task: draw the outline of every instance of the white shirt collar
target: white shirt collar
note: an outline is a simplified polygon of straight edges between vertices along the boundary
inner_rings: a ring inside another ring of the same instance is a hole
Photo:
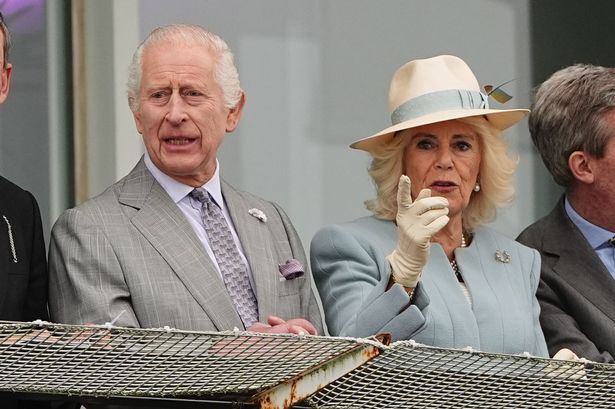
[[[169,195],[176,204],[186,197],[194,188],[191,186],[179,182],[163,172],[155,166],[147,152],[144,153],[144,161],[145,165],[157,181]],[[216,169],[212,177],[204,185],[200,186],[207,191],[221,208],[225,207],[221,190],[221,186],[219,174],[219,164],[216,158]]]

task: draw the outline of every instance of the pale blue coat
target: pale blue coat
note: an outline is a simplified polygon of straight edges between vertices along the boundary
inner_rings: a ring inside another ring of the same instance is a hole
[[[391,272],[386,257],[395,247],[398,235],[395,223],[371,217],[365,217],[346,224],[327,226],[318,232],[311,242],[311,260],[313,273],[323,304],[327,325],[331,335],[362,337],[384,332],[391,333],[394,340],[413,339],[422,344],[451,348],[471,347],[481,351],[499,353],[517,353],[528,352],[533,355],[547,357],[547,348],[539,322],[539,306],[535,296],[540,274],[540,257],[537,251],[524,246],[486,227],[478,228],[469,247],[455,249],[456,259],[472,299],[472,306],[465,297],[440,244],[431,244],[431,254],[414,295],[413,303],[409,306],[409,297],[401,286],[397,284],[386,290]],[[508,263],[496,260],[495,251],[506,252],[511,256]]]

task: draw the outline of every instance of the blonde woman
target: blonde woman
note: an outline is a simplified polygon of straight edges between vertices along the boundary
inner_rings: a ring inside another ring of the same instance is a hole
[[[377,197],[366,204],[373,215],[344,224],[328,226],[319,231],[312,241],[311,250],[312,269],[323,303],[330,334],[361,337],[383,332],[391,333],[394,339],[412,339],[424,344],[455,348],[470,347],[487,352],[510,353],[528,352],[537,356],[547,356],[547,349],[539,321],[539,307],[535,295],[540,275],[540,257],[538,253],[483,225],[494,219],[497,209],[513,199],[513,175],[517,162],[509,156],[500,132],[524,118],[528,111],[523,109],[496,110],[488,108],[487,96],[482,93],[475,77],[466,63],[457,57],[444,55],[428,59],[410,61],[394,73],[389,96],[393,126],[350,145],[369,152],[373,158],[370,174],[377,188]]]

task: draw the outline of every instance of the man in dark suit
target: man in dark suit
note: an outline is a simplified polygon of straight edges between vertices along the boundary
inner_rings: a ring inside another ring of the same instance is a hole
[[[0,176],[0,320],[23,321],[31,321],[37,319],[48,320],[48,316],[46,303],[47,297],[47,281],[46,256],[40,215],[37,203],[32,195]]]
[[[29,321],[37,319],[47,320],[47,273],[46,256],[40,212],[35,198],[31,194],[0,176],[0,320]],[[0,13],[0,43],[2,47],[1,57],[0,92],[0,104],[4,102],[8,95],[12,67],[8,60],[8,52],[10,44],[10,34]]]
[[[48,320],[47,303],[47,266],[42,224],[38,205],[33,195],[0,176],[0,320],[19,321]],[[8,53],[10,45],[10,33],[0,12],[0,55],[1,60],[0,87],[0,105],[4,102],[8,96],[12,67],[8,60]],[[4,409],[17,408],[23,409],[50,408],[50,403],[43,401],[27,401],[1,397],[0,407]],[[62,407],[62,403],[57,403],[57,408]]]
[[[179,329],[221,331],[235,328],[264,332],[323,333],[320,312],[312,286],[312,277],[298,236],[284,211],[276,204],[235,189],[221,178],[217,152],[226,135],[238,126],[245,100],[231,51],[222,39],[201,27],[188,25],[173,25],[155,29],[135,52],[128,82],[129,103],[138,131],[143,137],[146,153],[128,175],[101,194],[64,213],[54,225],[50,245],[50,311],[54,321],[70,323],[106,323],[118,316],[117,325],[135,327],[173,327]]]
[[[550,214],[525,229],[517,239],[522,243],[539,250],[542,258],[541,280],[537,294],[541,307],[540,320],[551,355],[561,348],[568,348],[581,357],[595,361],[613,363],[615,354],[615,225],[615,69],[596,66],[579,64],[559,70],[540,86],[536,94],[529,120],[531,136],[546,166],[557,183],[565,188],[565,193]]]

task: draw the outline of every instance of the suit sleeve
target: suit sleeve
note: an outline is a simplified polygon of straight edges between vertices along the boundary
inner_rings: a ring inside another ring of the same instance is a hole
[[[115,324],[119,326],[138,327],[139,325],[132,307],[129,290],[125,282],[122,269],[114,252],[113,247],[100,224],[93,221],[91,217],[79,210],[72,209],[65,212],[58,220],[52,230],[49,254],[49,302],[51,318],[54,322],[73,324],[84,324],[88,323],[103,324],[110,321],[123,311],[121,317]]]
[[[326,322],[331,335],[341,336],[366,337],[381,333],[391,333],[393,340],[408,339],[425,325],[425,317],[416,304],[409,305],[411,301],[402,286],[395,284],[389,288],[390,268],[384,254],[364,243],[340,226],[333,225],[324,228],[317,233],[311,243],[311,260],[315,281],[323,303]],[[417,292],[422,287],[418,285]]]
[[[28,192],[32,211],[31,215],[32,227],[30,234],[30,258],[29,256],[30,269],[28,279],[28,288],[23,310],[23,319],[28,322],[37,319],[48,320],[47,301],[47,290],[48,278],[46,254],[40,211],[37,203],[34,197]]]
[[[541,257],[537,250],[531,249],[533,256],[530,279],[531,278],[532,315],[534,337],[535,343],[533,355],[543,357],[550,356],[548,352],[544,334],[540,322],[540,306],[536,295],[539,282],[541,263]]]
[[[553,355],[563,348],[568,348],[579,356],[596,362],[615,363],[614,359],[609,352],[599,350],[594,343],[582,332],[581,327],[573,315],[568,310],[567,304],[570,302],[571,294],[578,294],[574,289],[569,289],[567,285],[553,269],[547,255],[546,257],[543,253],[540,271],[540,279],[537,291],[537,297],[540,307],[540,322],[547,344],[549,356]],[[543,247],[541,235],[536,233],[535,229],[527,229],[518,236],[517,240],[527,246],[539,249]]]
[[[303,247],[299,237],[290,220],[283,210],[277,204],[272,203],[276,209],[280,216],[290,244],[292,253],[294,258],[301,261],[304,266],[307,277],[301,291],[301,311],[304,311],[304,318],[311,322],[317,330],[319,335],[324,335],[324,328],[321,310],[317,300],[317,295],[311,270],[307,261]]]
[[[565,302],[560,295],[563,291],[558,288],[563,285],[554,271],[543,263],[540,282],[537,294],[541,308],[540,321],[547,341],[550,357],[563,348],[568,348],[579,356],[596,362],[607,363],[615,363],[613,356],[607,351],[600,351],[597,347],[582,331],[575,318],[566,311]]]

